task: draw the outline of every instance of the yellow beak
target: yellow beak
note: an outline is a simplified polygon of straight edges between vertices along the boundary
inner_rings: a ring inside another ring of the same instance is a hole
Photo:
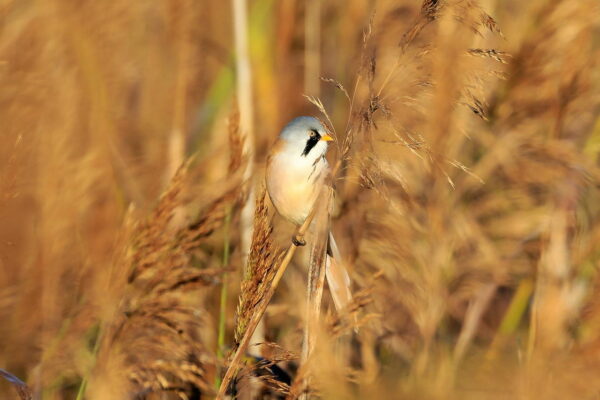
[[[321,140],[324,141],[334,141],[334,138],[328,134],[324,134],[326,135],[321,136]]]

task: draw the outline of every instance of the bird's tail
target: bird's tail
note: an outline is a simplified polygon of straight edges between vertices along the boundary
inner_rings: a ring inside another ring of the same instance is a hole
[[[327,251],[326,268],[326,276],[336,309],[339,311],[345,308],[352,301],[352,294],[350,289],[351,281],[347,271],[342,261],[341,255],[331,232],[329,234],[329,243]]]

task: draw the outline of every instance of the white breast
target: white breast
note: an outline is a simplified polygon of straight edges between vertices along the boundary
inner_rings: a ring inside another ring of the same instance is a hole
[[[271,158],[267,166],[266,177],[266,184],[271,200],[279,213],[284,217],[297,225],[301,225],[308,216],[319,194],[319,190],[323,184],[329,169],[327,161],[324,157],[319,157],[315,160],[295,154],[289,154],[283,152]]]

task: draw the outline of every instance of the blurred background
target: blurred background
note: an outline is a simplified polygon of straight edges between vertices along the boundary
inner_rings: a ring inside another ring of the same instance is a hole
[[[148,1],[0,0],[0,367],[27,381],[36,399],[211,398],[232,333],[252,221],[242,206],[261,196],[262,169],[268,150],[284,123],[298,115],[325,116],[303,94],[321,99],[340,142],[352,137],[337,184],[337,209],[332,226],[349,267],[363,320],[359,335],[339,323],[326,293],[323,341],[313,372],[315,391],[324,399],[367,399],[596,398],[600,396],[600,275],[600,67],[600,4],[595,0],[446,0],[352,0]],[[306,273],[303,258],[298,256],[267,311],[261,340],[277,343],[281,367],[294,379],[301,343]],[[189,246],[179,235],[163,240],[181,209],[200,211],[213,225]],[[243,182],[231,172],[236,152],[233,138],[245,140],[245,183],[255,196],[232,198],[230,188]],[[172,205],[164,195],[178,167],[191,155],[194,159],[183,199]],[[286,247],[291,227],[275,215],[274,246]],[[182,290],[184,278],[165,289],[172,268],[203,283]],[[129,272],[133,264],[155,271],[143,283]],[[0,382],[0,398],[16,398],[16,391],[6,382]],[[285,388],[241,397],[266,398],[287,393]],[[338,146],[330,155],[333,160],[344,151]]]

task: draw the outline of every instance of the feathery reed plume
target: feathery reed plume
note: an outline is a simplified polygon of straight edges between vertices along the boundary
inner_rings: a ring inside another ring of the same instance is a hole
[[[229,150],[230,153],[228,169],[229,173],[233,173],[241,168],[243,163],[250,162],[247,156],[244,155],[244,148],[246,140],[242,134],[240,127],[240,113],[238,108],[235,105],[228,119],[228,128]]]
[[[424,28],[438,17],[438,14],[443,5],[439,0],[424,0],[421,6],[421,9],[418,17],[410,29],[407,30],[403,35],[399,44],[402,49],[408,47]]]
[[[272,233],[273,229],[266,200],[267,194],[263,186],[256,202],[253,236],[247,263],[244,269],[240,295],[236,313],[236,320],[234,336],[236,349],[239,344],[257,307],[264,299],[282,259],[283,253],[273,242]]]
[[[180,168],[152,215],[147,220],[136,227],[132,235],[130,249],[124,256],[120,265],[131,265],[124,297],[113,321],[107,321],[99,351],[99,364],[109,366],[113,361],[110,357],[122,359],[130,383],[126,392],[139,395],[150,392],[173,391],[184,398],[195,389],[210,394],[207,374],[214,362],[213,355],[206,346],[205,340],[200,333],[202,325],[208,323],[206,312],[198,302],[197,296],[208,287],[216,285],[223,270],[193,266],[193,258],[203,241],[222,225],[228,208],[241,199],[239,195],[239,182],[232,181],[215,199],[211,200],[197,217],[182,226],[170,226],[175,211],[184,205],[182,192],[188,173],[189,164]]]
[[[356,136],[352,158],[353,169],[349,175],[343,192],[348,198],[361,196],[363,201],[373,202],[366,212],[372,218],[379,214],[372,205],[392,202],[381,214],[374,228],[363,240],[385,240],[377,244],[371,243],[365,248],[381,250],[369,265],[371,271],[384,263],[393,265],[407,255],[415,256],[417,252],[397,242],[399,238],[410,237],[418,241],[420,221],[435,221],[440,215],[430,215],[428,211],[445,209],[435,198],[449,189],[438,182],[449,182],[449,188],[456,186],[456,179],[446,166],[450,165],[469,174],[473,173],[461,162],[457,161],[447,149],[441,127],[448,129],[452,121],[441,122],[445,117],[438,113],[443,109],[446,116],[454,112],[456,104],[467,103],[471,112],[486,120],[485,103],[467,90],[474,90],[474,85],[463,77],[477,71],[465,68],[461,73],[449,75],[435,69],[437,65],[447,65],[456,54],[465,54],[460,58],[462,65],[469,66],[466,60],[468,38],[477,32],[476,28],[493,25],[493,19],[483,18],[481,9],[472,3],[424,1],[416,22],[407,30],[400,44],[402,57],[384,65],[374,55],[364,64],[365,87],[359,91],[363,96],[358,124],[360,135]],[[388,291],[396,298],[408,297],[391,306],[390,299],[374,299],[373,305],[384,315],[398,315],[398,325],[395,329],[411,332],[416,325],[420,330],[424,350],[413,363],[415,377],[429,368],[431,354],[428,348],[443,317],[444,299],[434,297],[443,290],[442,277],[449,265],[427,261],[426,251],[415,259],[400,261],[404,268],[394,268],[394,278],[384,277],[377,285],[397,285],[398,279],[412,282],[409,290],[402,289],[402,284]],[[390,134],[397,135],[405,147],[416,155],[415,160],[401,160],[406,166],[398,167],[397,155],[386,151],[380,144]],[[397,80],[399,68],[410,68],[410,63],[420,66],[410,84],[406,86]],[[441,102],[431,110],[417,108],[425,93]],[[434,225],[426,228],[428,241],[445,230],[436,231],[439,227]],[[416,161],[424,161],[431,174],[417,168],[406,167]],[[367,326],[371,340],[381,340],[382,332]],[[435,24],[440,36],[431,38],[431,31],[423,29],[429,24]],[[462,38],[449,47],[443,40],[443,35]],[[363,252],[358,261],[362,264],[371,257]],[[458,351],[460,355],[467,337],[465,332]],[[397,109],[405,110],[412,116],[398,115]],[[420,201],[415,202],[411,197],[419,191]],[[403,317],[416,311],[409,323]],[[437,252],[431,241],[430,256]],[[460,136],[456,136],[453,146],[458,146]],[[390,219],[398,211],[398,219]],[[382,293],[387,291],[380,288],[375,292]],[[408,335],[403,340],[415,340]],[[472,318],[480,319],[481,312]],[[380,78],[376,72],[384,70]],[[399,104],[399,99],[406,99],[403,104]]]
[[[122,300],[112,320],[107,321],[101,336],[99,365],[106,369],[119,359],[130,383],[120,382],[127,388],[120,390],[137,396],[153,392],[171,391],[186,399],[193,392],[212,393],[207,376],[215,362],[213,353],[206,346],[207,338],[202,336],[201,329],[209,320],[197,296],[218,283],[220,276],[226,271],[195,264],[194,259],[202,253],[200,246],[213,232],[222,226],[230,210],[243,202],[245,197],[242,190],[243,141],[239,136],[234,112],[230,122],[230,143],[229,180],[219,193],[207,199],[203,209],[188,222],[173,218],[193,197],[185,193],[193,176],[190,172],[191,159],[179,169],[150,217],[134,227],[127,250],[117,262],[120,267],[128,266],[129,270]],[[105,382],[101,381],[96,383],[96,389]]]

